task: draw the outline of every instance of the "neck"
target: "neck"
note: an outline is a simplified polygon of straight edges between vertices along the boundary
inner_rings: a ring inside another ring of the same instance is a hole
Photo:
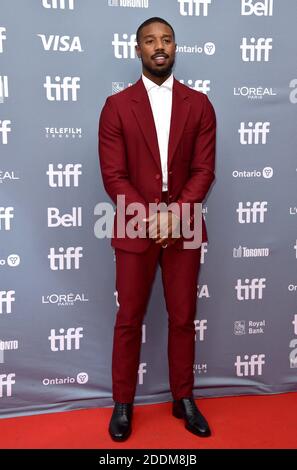
[[[159,77],[152,74],[146,70],[143,69],[142,74],[143,72],[143,75],[155,83],[160,86],[161,85],[166,81],[171,74],[172,73],[170,70],[166,76]]]

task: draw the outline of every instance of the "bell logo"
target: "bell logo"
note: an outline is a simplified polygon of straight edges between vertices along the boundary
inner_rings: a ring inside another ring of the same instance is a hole
[[[244,16],[256,15],[257,16],[272,16],[273,14],[273,0],[264,0],[260,1],[250,0],[241,0],[241,15]]]

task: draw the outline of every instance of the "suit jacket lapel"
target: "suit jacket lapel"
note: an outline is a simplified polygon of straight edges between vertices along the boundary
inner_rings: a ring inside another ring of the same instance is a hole
[[[143,82],[142,77],[135,83],[132,95],[132,110],[135,116],[145,140],[161,173],[161,162],[157,134],[155,126],[154,119],[148,95]],[[181,138],[188,114],[190,109],[190,105],[187,99],[188,95],[180,85],[178,81],[174,77],[172,96],[172,108],[169,139],[168,148],[168,167],[169,169],[178,144]]]

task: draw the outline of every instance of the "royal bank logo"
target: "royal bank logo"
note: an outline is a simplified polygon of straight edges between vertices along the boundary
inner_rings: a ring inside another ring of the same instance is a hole
[[[149,8],[149,0],[107,0],[108,2],[108,6],[111,7],[117,7],[136,8]]]
[[[264,329],[266,326],[266,320],[255,321],[249,320],[248,324],[246,329],[246,322],[245,320],[241,320],[239,321],[235,321],[234,324],[234,334],[239,336],[244,335],[247,333],[250,335],[260,334],[264,334]]]
[[[70,307],[74,306],[78,303],[84,303],[89,301],[84,292],[81,293],[66,293],[62,294],[52,293],[47,295],[43,295],[42,298],[42,304],[48,305],[52,305],[60,307]]]
[[[2,184],[19,180],[20,178],[17,176],[16,175],[14,171],[2,170],[0,170],[0,184]]]
[[[258,248],[251,248],[244,246],[239,245],[241,246],[234,248],[233,249],[233,257],[236,258],[251,258],[268,257],[270,254],[270,250],[268,247]]]
[[[273,168],[271,167],[266,167],[262,169],[264,170],[254,170],[250,171],[244,170],[233,170],[232,173],[232,177],[237,178],[242,178],[246,179],[255,178],[261,178],[268,179],[272,178],[273,174]]]
[[[42,45],[45,51],[64,52],[84,52],[81,45],[80,36],[72,36],[74,37],[64,35],[64,36],[49,34],[51,35],[40,34],[36,34],[41,40]]]
[[[208,16],[209,10],[209,6],[211,5],[212,1],[213,0],[177,0],[179,5],[179,11],[180,15],[185,16]]]
[[[133,82],[129,82],[128,84],[125,84],[125,82],[112,82],[112,89],[111,91],[112,95],[116,94],[133,85]]]
[[[0,26],[0,53],[3,53],[4,49],[3,45],[5,40],[6,40],[6,28]]]
[[[258,16],[273,16],[273,0],[263,0],[261,1],[257,0],[241,0],[241,15],[244,16],[249,16],[253,15]]]
[[[237,97],[242,97],[247,99],[251,101],[255,101],[262,100],[266,98],[277,96],[277,91],[275,88],[269,87],[265,87],[259,86],[255,87],[247,86],[241,86],[239,87],[234,87],[233,90],[233,95]]]
[[[234,324],[234,334],[237,335],[244,335],[246,332],[245,325],[245,321],[243,320],[239,320],[241,321],[235,321]]]
[[[45,136],[47,139],[54,140],[58,141],[62,139],[66,139],[70,140],[77,139],[81,139],[82,137],[82,128],[72,127],[59,127],[61,128],[53,127],[46,127],[44,128],[45,132]]]
[[[179,79],[180,83],[184,84],[193,90],[201,92],[207,95],[210,90],[210,80],[201,80],[199,79],[195,80],[191,80],[191,79],[186,81],[184,80],[180,80]]]
[[[198,45],[196,44],[192,46],[186,45],[177,45],[176,48],[176,52],[178,53],[197,54],[214,55],[216,50],[216,48],[215,43],[211,42],[207,42],[202,45]]]
[[[8,80],[8,76],[6,75],[0,75],[0,104],[4,102],[4,98],[5,99],[9,97]]]
[[[47,9],[59,9],[63,10],[67,9],[70,10],[74,10],[75,5],[74,2],[76,0],[42,0],[42,6]]]
[[[248,37],[244,37],[240,46],[241,51],[242,55],[242,61],[247,62],[262,62],[260,61],[269,62],[270,51],[272,50],[272,46],[273,38],[267,38],[261,37],[257,39],[255,37],[251,37],[248,41]]]
[[[297,77],[296,79],[292,79],[290,82],[289,87],[293,89],[292,90],[289,95],[289,99],[292,104],[297,104]]]
[[[80,77],[74,77],[66,76],[64,77],[56,76],[53,78],[47,75],[45,82],[43,85],[46,91],[46,99],[49,101],[62,101],[66,102],[71,101],[78,101],[78,91],[80,88]]]

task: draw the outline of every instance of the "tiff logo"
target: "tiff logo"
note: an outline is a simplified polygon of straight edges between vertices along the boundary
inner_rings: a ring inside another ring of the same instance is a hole
[[[65,9],[74,10],[74,0],[42,0],[42,5],[44,8],[51,9]]]
[[[6,34],[5,36],[6,28],[4,27],[0,27],[0,53],[3,53],[3,41],[6,40]]]
[[[297,335],[297,314],[294,315],[294,321],[293,319],[292,323],[294,327],[294,334]]]
[[[199,333],[198,336],[199,341],[204,341],[205,337],[205,335],[204,333],[207,329],[207,320],[205,319],[201,319],[203,320],[194,320],[196,336],[195,334],[195,342],[197,339],[197,332]]]
[[[74,51],[83,52],[79,36],[75,36],[72,38],[69,36],[49,35],[48,37],[44,34],[37,34],[40,38],[45,51],[51,51],[49,50],[64,52],[72,52]]]
[[[237,279],[237,284],[235,285],[235,289],[237,292],[237,300],[248,300],[263,299],[263,289],[266,288],[266,283],[265,285],[266,278],[254,278],[252,279],[244,279],[244,285],[241,279]]]
[[[256,15],[257,16],[273,16],[273,0],[265,0],[261,1],[249,0],[241,0],[241,15],[244,16]]]
[[[8,89],[8,76],[1,76],[0,74],[0,102],[1,104],[4,100],[4,98],[8,98],[9,94]]]
[[[64,227],[82,227],[82,207],[72,207],[72,213],[61,215],[59,209],[54,207],[48,207],[48,227],[57,227],[62,225]]]
[[[147,363],[141,363],[139,364],[138,373],[138,383],[139,385],[143,385],[144,381],[144,374],[148,373],[146,369]]]
[[[178,0],[178,2],[180,6],[180,14],[183,16],[194,16],[192,15],[198,16],[202,15],[203,16],[207,16],[208,14],[208,9],[212,2],[212,0]]]
[[[256,43],[256,38],[252,37],[249,44],[247,43],[247,39],[248,38],[244,37],[240,46],[242,53],[242,60],[246,62],[252,62],[256,61],[259,62],[263,60],[266,62],[269,61],[269,51],[272,50],[272,44],[273,38],[258,38]]]
[[[52,187],[72,187],[70,186],[78,187],[79,183],[79,177],[82,173],[81,169],[83,165],[79,164],[65,164],[65,170],[63,164],[57,164],[57,170],[54,170],[54,164],[49,164],[48,170],[46,173],[49,178],[49,186]]]
[[[68,248],[58,247],[58,254],[53,246],[50,249],[50,254],[47,256],[50,261],[50,270],[64,270],[79,269],[80,260],[83,256],[82,252],[84,248],[80,247],[66,247]]]
[[[190,87],[191,89],[202,92],[202,93],[207,94],[210,90],[210,80],[199,80],[200,79],[193,81],[194,80],[189,80],[185,83],[185,81],[183,80],[178,80],[183,84],[185,84]]]
[[[241,356],[237,355],[235,364],[236,371],[236,375],[240,377],[245,376],[249,376],[262,375],[263,371],[263,366],[265,363],[265,354],[254,354],[249,357],[248,355],[244,355],[244,360],[241,359]]]
[[[80,77],[73,77],[67,76],[62,78],[62,84],[60,76],[55,76],[53,84],[50,76],[46,76],[46,80],[43,86],[46,91],[46,97],[48,101],[77,101],[77,90],[80,89]]]
[[[0,205],[0,231],[4,229],[6,231],[10,230],[11,228],[11,221],[14,217],[14,208],[12,207],[1,207]]]
[[[268,201],[255,201],[252,203],[248,201],[246,203],[246,207],[243,206],[243,202],[239,202],[238,208],[235,210],[238,214],[238,222],[242,224],[247,223],[264,223],[264,216],[267,211],[267,207]]]
[[[0,377],[0,398],[2,398],[4,396],[10,397],[12,394],[12,385],[16,384],[15,383],[15,373],[12,373],[8,374],[1,374]],[[5,396],[4,394],[5,391]]]
[[[14,296],[15,292],[14,290],[10,290],[8,291],[0,291],[0,314],[7,313],[12,313],[12,302],[15,302],[15,298]]]
[[[8,132],[11,132],[11,126],[10,128],[11,122],[10,120],[0,120],[0,132],[2,144],[6,145],[8,142]]]
[[[289,99],[292,104],[297,104],[297,79],[292,79],[289,84],[289,87],[293,89],[292,90],[289,95]]]
[[[66,334],[64,328],[59,328],[59,334],[57,334],[55,329],[50,329],[50,335],[48,338],[50,342],[50,347],[53,352],[59,351],[70,350],[74,349],[79,350],[80,348],[80,339],[84,337],[82,333],[83,329],[81,326],[77,328],[68,328]]]
[[[243,145],[261,144],[264,145],[267,143],[267,136],[270,131],[270,122],[248,122],[247,126],[246,128],[245,122],[241,122],[238,131],[240,138],[240,144]]]
[[[135,47],[137,43],[136,40],[136,34],[132,34],[130,35],[130,39],[128,41],[128,34],[125,33],[122,35],[123,39],[121,40],[119,39],[119,35],[118,33],[114,33],[114,38],[112,42],[112,44],[114,48],[114,56],[119,59],[136,58]]]

